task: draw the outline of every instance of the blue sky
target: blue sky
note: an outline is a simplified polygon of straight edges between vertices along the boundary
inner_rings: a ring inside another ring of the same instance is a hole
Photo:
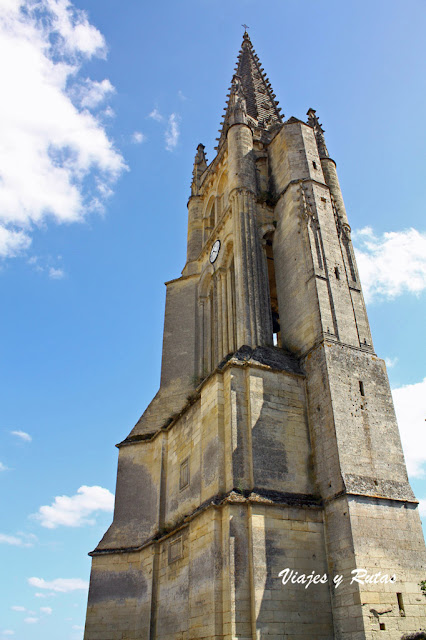
[[[3,507],[0,527],[1,579],[0,637],[21,640],[82,640],[90,565],[87,552],[94,548],[110,522],[117,456],[114,445],[126,436],[158,388],[166,280],[179,276],[186,254],[186,207],[196,146],[202,141],[210,161],[243,30],[244,21],[285,115],[304,118],[309,107],[315,108],[325,130],[330,155],[336,160],[363,281],[376,351],[388,364],[412,484],[426,516],[425,360],[426,232],[424,220],[425,110],[424,70],[426,13],[423,1],[328,2],[267,0],[261,6],[250,0],[157,2],[68,0],[0,0],[0,40],[2,100],[0,106],[0,283],[2,304],[0,342],[0,490]]]

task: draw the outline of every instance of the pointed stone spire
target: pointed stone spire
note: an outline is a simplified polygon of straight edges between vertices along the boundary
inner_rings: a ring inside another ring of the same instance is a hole
[[[245,32],[229,94],[219,138],[218,149],[225,140],[229,126],[238,122],[245,122],[254,129],[268,130],[275,124],[282,123],[282,116],[270,83],[253,48],[249,35]]]
[[[200,184],[200,180],[201,176],[207,168],[207,162],[204,150],[205,146],[200,143],[197,147],[197,152],[195,156],[193,171],[193,178],[191,186],[191,195],[198,195]]]
[[[329,157],[329,155],[325,141],[324,132],[321,124],[320,124],[315,110],[311,108],[307,111],[308,119],[308,124],[313,127],[317,143],[319,153],[320,157]]]

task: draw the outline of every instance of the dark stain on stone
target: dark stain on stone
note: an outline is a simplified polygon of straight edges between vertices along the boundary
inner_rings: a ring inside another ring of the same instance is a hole
[[[230,537],[234,537],[234,557],[235,579],[235,588],[237,592],[240,587],[245,588],[245,580],[248,568],[247,549],[247,531],[245,527],[245,522],[241,521],[244,516],[243,516],[237,520],[235,516],[233,516],[230,521]]]
[[[113,523],[102,540],[101,548],[114,543],[115,532],[116,528],[120,527],[120,546],[141,544],[149,535],[153,526],[156,522],[158,506],[158,490],[152,481],[150,475],[142,464],[136,464],[131,460],[122,457],[119,463],[117,478],[116,504]]]
[[[218,442],[216,438],[208,443],[204,451],[203,458],[203,474],[205,486],[207,486],[215,480],[219,463],[219,455]]]
[[[253,459],[255,474],[255,483],[261,485],[265,483],[269,480],[276,480],[281,479],[288,473],[287,456],[284,446],[279,437],[276,426],[269,419],[262,418],[262,411],[260,416],[252,431],[252,437]],[[279,425],[280,428],[285,429],[284,425]]]
[[[141,570],[133,570],[126,567],[123,571],[119,572],[111,571],[93,571],[91,577],[89,595],[89,606],[98,603],[110,600],[123,603],[127,599],[143,600],[147,593],[147,583]]]

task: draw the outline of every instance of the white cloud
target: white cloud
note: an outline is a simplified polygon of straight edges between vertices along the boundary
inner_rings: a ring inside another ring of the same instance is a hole
[[[1,461],[0,463],[0,472],[3,471],[9,470],[8,469],[7,465],[6,467]]]
[[[422,517],[426,517],[426,499],[420,499],[419,502],[419,510],[420,514]]]
[[[27,609],[23,606],[16,605],[11,607],[12,610],[18,612],[25,612],[26,610]]]
[[[2,635],[8,636],[12,636],[16,633],[12,630],[8,629],[1,631]]]
[[[11,431],[10,433],[15,436],[26,442],[30,442],[32,441],[32,437],[27,433],[23,431],[19,430],[14,430],[16,431]]]
[[[160,122],[164,120],[164,118],[158,110],[159,109],[155,108],[149,113],[148,117],[158,122]]]
[[[14,61],[0,66],[0,84],[2,91],[0,108],[0,257],[14,257],[29,247],[32,229],[51,220],[57,223],[81,222],[99,201],[97,184],[111,185],[125,168],[124,159],[114,148],[98,116],[88,111],[86,107],[94,107],[114,90],[108,79],[98,82],[80,78],[79,73],[85,60],[94,56],[105,57],[106,47],[102,34],[89,23],[85,13],[75,8],[69,0],[16,0],[7,2],[3,0],[0,16],[0,55],[3,60]],[[72,98],[80,95],[80,107]],[[89,179],[97,176],[97,181]]]
[[[83,83],[73,88],[73,93],[71,94],[75,101],[79,103],[81,107],[92,109],[100,105],[109,95],[114,93],[115,89],[108,79],[104,79],[103,81],[99,82],[86,78]]]
[[[0,533],[0,543],[7,544],[12,546],[27,547],[33,547],[33,542],[36,538],[30,535],[24,535],[24,534],[17,536],[13,536]]]
[[[63,279],[66,275],[65,271],[60,267],[55,267],[48,263],[53,260],[49,257],[46,259],[41,258],[38,256],[32,256],[28,258],[27,263],[36,271],[40,273],[46,273],[50,279]],[[100,191],[104,189],[104,184],[99,187]],[[60,261],[62,257],[58,255],[56,259]],[[108,197],[109,194],[105,192],[105,197]]]
[[[66,593],[78,590],[84,590],[88,589],[88,582],[78,578],[69,578],[71,579],[58,578],[51,581],[47,581],[41,578],[33,577],[28,578],[28,583],[36,588],[50,590],[55,592]]]
[[[74,9],[70,0],[42,0],[43,7],[49,10],[52,23],[51,29],[57,33],[60,38],[57,44],[57,50],[66,49],[69,54],[82,54],[88,57],[96,55],[105,59],[106,53],[106,46],[105,41],[102,35],[96,28],[89,24],[87,14],[83,11]]]
[[[50,607],[46,607],[48,606],[44,607],[40,607],[40,612],[45,614],[47,615],[51,615],[53,611],[54,610]]]
[[[14,231],[0,226],[0,258],[10,257],[14,257],[18,255],[29,247],[31,243],[31,240],[25,232],[21,231]],[[0,169],[0,177],[1,175],[1,167]]]
[[[179,91],[178,89],[178,96],[182,101],[186,101],[187,99],[187,98],[180,89]]]
[[[392,357],[387,357],[386,356],[385,361],[387,368],[391,368],[395,366],[398,362],[398,357],[390,358]]]
[[[74,630],[83,631],[84,629],[84,627],[79,625],[73,625],[72,628]]]
[[[179,128],[178,120],[178,116],[173,112],[168,119],[168,126],[165,133],[166,146],[166,150],[173,151],[176,146],[177,145],[180,133]]]
[[[422,478],[426,476],[426,430],[425,426],[426,412],[426,378],[421,382],[410,385],[406,385],[392,390],[396,413],[400,430],[402,443],[406,460],[408,473],[413,477]]]
[[[109,118],[111,118],[115,116],[115,113],[113,109],[109,106],[107,106],[101,113],[102,116]]]
[[[353,233],[356,256],[365,298],[368,303],[379,299],[391,299],[406,292],[418,294],[426,288],[426,233],[422,233],[412,228],[404,231],[383,233],[380,237],[376,236],[370,226]]]
[[[38,623],[39,619],[40,618],[34,617],[28,617],[24,619],[24,622],[28,624],[33,624]]]
[[[140,144],[145,141],[146,137],[142,132],[136,131],[132,134],[132,142],[135,144]]]
[[[95,521],[93,515],[100,511],[109,512],[113,512],[114,502],[114,497],[112,493],[106,489],[98,486],[81,486],[74,496],[57,496],[51,506],[40,506],[39,513],[34,515],[40,521],[42,526],[52,529],[61,526],[79,527],[88,524],[94,524]]]
[[[54,592],[46,593],[36,592],[34,595],[35,597],[40,598],[45,598],[55,596],[55,594]]]
[[[59,268],[50,267],[49,270],[49,278],[52,279],[62,279],[65,277],[65,273],[63,269]]]

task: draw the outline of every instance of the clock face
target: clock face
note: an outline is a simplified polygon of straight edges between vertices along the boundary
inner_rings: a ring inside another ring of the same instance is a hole
[[[221,246],[220,240],[216,240],[213,245],[210,254],[210,261],[212,265],[216,260],[218,256],[220,250],[220,246]]]

